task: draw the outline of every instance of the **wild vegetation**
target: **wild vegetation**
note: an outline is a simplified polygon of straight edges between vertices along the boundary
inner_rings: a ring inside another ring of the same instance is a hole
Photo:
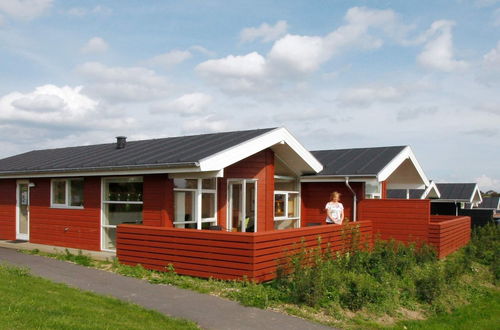
[[[420,320],[429,318],[429,322],[443,322],[451,312],[469,316],[471,309],[482,309],[482,323],[500,324],[499,316],[487,305],[500,304],[500,227],[493,223],[474,231],[470,242],[466,247],[442,260],[438,260],[433,248],[425,244],[404,245],[395,241],[376,241],[372,249],[359,248],[359,232],[355,229],[345,235],[351,239],[340,253],[333,253],[328,249],[314,248],[310,249],[302,248],[300,252],[280,261],[277,279],[269,283],[259,284],[248,281],[233,281],[205,280],[176,274],[173,267],[169,266],[166,272],[149,271],[139,265],[134,267],[122,265],[117,262],[97,262],[80,255],[62,254],[58,258],[119,273],[124,275],[145,279],[153,283],[174,285],[204,293],[209,293],[236,300],[245,305],[278,310],[334,326],[363,328],[384,327],[397,327],[420,328],[424,321],[409,322],[404,320]]]

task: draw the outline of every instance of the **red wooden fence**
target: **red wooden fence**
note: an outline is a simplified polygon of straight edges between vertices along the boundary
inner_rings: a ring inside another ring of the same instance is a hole
[[[224,232],[130,225],[119,225],[117,233],[117,257],[121,263],[132,265],[140,264],[146,268],[164,271],[168,265],[172,264],[177,273],[207,278],[212,277],[222,279],[241,279],[245,277],[261,282],[272,279],[276,276],[276,268],[279,260],[289,254],[299,250],[302,246],[311,247],[317,246],[319,236],[323,249],[330,245],[331,251],[340,251],[347,243],[346,232],[342,232],[342,226],[330,225],[257,233],[242,233]],[[371,244],[372,238],[371,221],[364,221],[354,224],[359,225],[361,241]]]
[[[384,240],[393,239],[405,242],[422,241],[427,241],[428,239],[430,216],[430,200],[404,200],[382,199],[366,199],[359,202],[358,207],[359,220],[369,219],[373,222],[374,236]]]
[[[453,252],[466,245],[469,241],[471,232],[470,217],[440,216],[431,216],[431,221],[429,225],[429,244],[435,246],[438,254],[438,258],[443,258]]]

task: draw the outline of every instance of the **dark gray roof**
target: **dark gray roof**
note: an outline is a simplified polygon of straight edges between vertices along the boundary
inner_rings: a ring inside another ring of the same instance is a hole
[[[475,183],[435,183],[441,195],[440,199],[445,200],[470,201],[474,192],[476,185]]]
[[[500,197],[483,197],[483,199],[482,203],[478,205],[478,208],[485,208],[498,209],[500,208],[499,205]]]
[[[136,141],[128,141],[124,149],[117,149],[114,143],[42,150],[36,150],[10,157],[0,160],[0,174],[13,173],[30,173],[52,171],[87,170],[92,170],[129,167],[133,168],[192,165],[204,158],[232,147],[270,131],[275,128],[196,135]]]
[[[388,189],[387,192],[387,198],[398,199],[406,199],[406,189]],[[424,189],[410,189],[409,194],[409,198],[412,199],[420,199],[422,195],[425,191]]]
[[[404,146],[394,146],[390,147],[358,148],[348,149],[326,150],[314,151],[310,152],[324,165],[324,170],[317,175],[326,175],[339,176],[358,175],[375,176],[392,160],[406,147]]]

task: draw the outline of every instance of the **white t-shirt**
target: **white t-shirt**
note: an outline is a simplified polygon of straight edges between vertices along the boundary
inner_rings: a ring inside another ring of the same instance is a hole
[[[342,203],[337,202],[337,203],[332,202],[328,202],[325,207],[328,213],[327,214],[326,222],[329,223],[342,224],[341,215],[344,208],[342,204]],[[329,214],[333,215],[333,219],[330,218]]]

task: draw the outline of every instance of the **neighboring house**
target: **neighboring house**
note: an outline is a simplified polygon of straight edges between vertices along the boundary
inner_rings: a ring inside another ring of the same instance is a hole
[[[424,189],[387,189],[387,198],[392,199],[437,199],[441,197],[441,195],[434,181],[431,180],[429,185]]]
[[[301,181],[301,190],[303,205],[302,213],[306,221],[313,223],[322,221],[324,217],[323,209],[331,191],[341,191],[346,216],[353,220],[357,219],[356,202],[363,199],[378,199],[387,198],[387,189],[408,188],[423,188],[430,185],[429,181],[409,146],[395,146],[391,147],[361,148],[314,151],[310,152],[323,164],[324,169],[317,174],[302,176]]]
[[[496,213],[500,213],[500,197],[484,197],[483,196],[482,201],[476,208],[485,209],[492,209],[496,210]]]
[[[315,247],[319,235],[335,252],[342,248],[343,226],[325,224],[325,205],[332,191],[341,191],[346,217],[358,222],[364,241],[369,244],[378,235],[385,239],[393,238],[406,242],[417,240],[428,242],[437,247],[439,257],[443,257],[465,244],[469,240],[470,219],[466,217],[430,217],[430,200],[386,200],[387,189],[425,189],[431,185],[409,146],[314,151],[309,153],[284,127],[126,142],[126,137],[118,137],[115,143],[32,151],[0,160],[0,240],[28,240],[35,243],[91,250],[115,251],[120,262],[133,265],[139,263],[151,269],[165,270],[166,265],[173,264],[177,272],[194,276],[267,280],[275,276],[276,260],[283,257],[283,252],[302,242]]]
[[[482,201],[481,193],[476,183],[435,183],[442,197],[432,200],[432,214],[451,214],[458,215],[461,209],[469,209],[473,207],[477,207]]]

